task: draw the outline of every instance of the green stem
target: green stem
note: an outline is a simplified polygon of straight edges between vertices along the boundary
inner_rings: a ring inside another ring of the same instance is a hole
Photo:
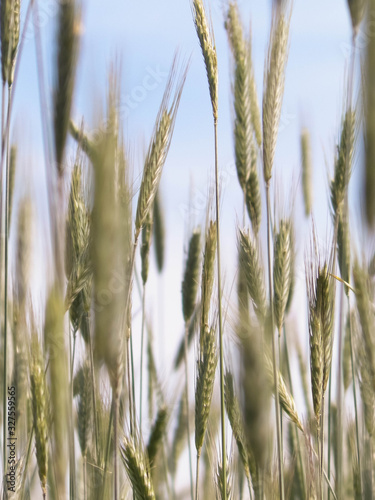
[[[139,419],[139,423],[140,431],[142,428],[142,396],[143,390],[142,392],[143,386],[143,362],[144,342],[145,320],[145,299],[146,291],[145,284],[143,285],[142,302],[142,315],[141,338],[141,343],[140,366],[140,394]]]
[[[133,392],[131,384],[131,365],[130,342],[130,338],[127,338],[126,346],[127,346],[126,350],[127,354],[127,375],[128,387],[129,409],[129,417],[130,433],[132,437],[133,435],[134,430],[133,411]]]
[[[91,332],[89,332],[88,338],[89,344],[90,366],[90,373],[92,381],[92,392],[93,400],[94,422],[94,430],[96,450],[96,459],[98,459],[99,453],[99,449],[98,426],[98,417],[96,401],[96,384],[94,368],[93,353],[91,337]]]
[[[281,373],[282,369],[281,354],[281,331],[278,331],[278,365],[280,373]],[[280,425],[281,439],[282,444],[283,442],[283,410],[280,404]]]
[[[8,331],[7,327],[8,317],[8,255],[9,245],[8,246],[9,231],[9,154],[10,130],[8,126],[6,133],[6,175],[5,198],[5,240],[4,245],[5,251],[4,266],[4,357],[3,390],[3,461],[4,476],[7,469],[6,465],[7,459],[7,449],[6,445],[7,431],[7,385],[8,363],[7,355],[8,345]],[[8,87],[8,104],[7,119],[9,122],[9,116],[11,105],[11,86]]]
[[[275,407],[276,419],[277,441],[278,466],[279,472],[279,492],[281,500],[285,500],[284,489],[283,464],[283,451],[281,434],[280,408],[277,369],[277,363],[274,326],[273,295],[271,264],[271,240],[270,233],[271,229],[270,218],[270,205],[269,182],[266,182],[266,195],[267,217],[267,237],[268,259],[269,296],[270,303],[271,325],[272,347],[273,368],[273,372],[275,391]]]
[[[196,489],[195,500],[198,500],[199,496],[199,473],[200,455],[200,451],[197,451],[196,471]]]
[[[352,333],[352,326],[350,308],[350,296],[348,293],[347,297],[349,316],[349,328],[350,350],[351,365],[352,377],[352,381],[353,395],[355,415],[356,440],[358,466],[360,482],[360,492],[362,498],[362,481],[361,458],[360,452],[359,429],[359,422],[358,415],[357,398],[356,391],[355,374],[355,370],[353,350]]]
[[[135,421],[135,392],[134,371],[133,348],[132,336],[131,331],[126,335],[127,368],[127,378],[129,401],[129,422],[131,435],[133,436]],[[134,271],[136,250],[140,232],[138,229],[135,234],[131,257],[128,268],[128,287],[125,300],[124,314],[123,318],[125,327],[126,330],[130,303],[131,294],[132,288],[132,276]]]
[[[215,198],[217,241],[217,262],[218,284],[217,286],[218,298],[219,330],[220,370],[220,385],[221,407],[221,442],[222,454],[223,476],[223,500],[227,500],[226,467],[226,447],[225,424],[225,407],[224,384],[224,365],[222,313],[221,277],[220,235],[219,198],[219,184],[218,161],[218,148],[217,125],[217,118],[214,118],[214,125],[215,147]]]
[[[76,496],[76,490],[75,483],[76,485],[75,468],[75,455],[74,432],[72,419],[73,411],[73,376],[74,364],[76,345],[76,331],[73,337],[73,348],[71,352],[70,382],[70,398],[69,402],[70,410],[69,426],[71,427],[70,432],[70,444],[69,448],[70,460],[69,478],[70,492],[70,497],[75,500]],[[70,334],[69,337],[71,339]]]
[[[84,485],[84,500],[87,500],[87,461],[86,454],[83,458],[83,467]]]
[[[323,472],[324,464],[324,405],[325,401],[324,394],[322,396],[321,425],[320,432],[320,500],[323,500],[324,496]]]
[[[118,389],[113,389],[113,416],[114,438],[114,469],[114,500],[118,500],[118,407],[119,393]]]
[[[101,498],[106,498],[105,491],[107,478],[108,466],[109,458],[110,454],[111,436],[112,431],[113,415],[113,403],[111,406],[110,416],[107,434],[106,450],[105,455],[104,475],[102,487],[102,493]]]
[[[295,427],[294,430],[297,444],[298,454],[299,468],[300,466],[302,484],[301,487],[303,494],[306,495],[306,490],[305,477],[303,465],[302,455],[302,451],[300,443],[299,434],[298,430]],[[290,366],[288,349],[287,342],[287,338],[285,329],[285,325],[283,326],[284,332],[284,345],[285,357],[287,368],[289,383],[291,396],[295,397],[294,396],[293,386]]]
[[[337,458],[336,485],[337,495],[341,498],[342,487],[341,486],[343,477],[342,472],[342,451],[343,447],[342,440],[342,352],[343,334],[344,312],[344,286],[341,286],[340,293],[340,314],[339,337],[339,341],[338,350],[339,348],[338,365],[337,390],[337,448],[338,446],[337,454]],[[328,500],[330,500],[330,492],[328,492]]]
[[[194,500],[194,489],[192,461],[192,456],[190,436],[190,422],[189,399],[188,366],[188,338],[189,322],[185,323],[184,348],[184,353],[185,375],[185,388],[186,410],[187,415],[186,424],[187,437],[188,443],[189,461],[190,481],[191,499]]]
[[[329,378],[328,399],[328,440],[327,461],[327,473],[329,480],[331,477],[331,408],[332,386],[332,368],[330,371]],[[330,499],[330,493],[328,490],[328,500]]]

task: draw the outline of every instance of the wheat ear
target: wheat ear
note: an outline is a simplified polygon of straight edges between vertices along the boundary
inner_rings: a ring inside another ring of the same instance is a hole
[[[195,396],[195,444],[197,452],[196,496],[196,500],[198,499],[199,473],[199,464],[201,452],[206,432],[211,405],[213,390],[217,360],[217,353],[215,331],[206,328],[199,354],[197,366],[197,376]]]
[[[61,176],[63,171],[63,167],[62,163],[64,154],[65,145],[69,127],[75,77],[76,66],[78,51],[78,34],[79,14],[76,5],[75,0],[67,0],[60,4],[59,13],[57,42],[58,46],[54,92],[54,134],[56,161],[59,175]]]
[[[287,220],[281,220],[279,226],[279,232],[275,235],[274,252],[273,281],[274,281],[274,310],[276,326],[278,329],[280,336],[284,321],[284,317],[289,296],[291,283],[291,275],[292,257],[293,251],[292,247],[291,226],[291,222]]]
[[[35,435],[36,451],[36,456],[38,468],[38,473],[44,498],[46,493],[48,462],[48,429],[47,420],[48,416],[47,401],[47,395],[42,354],[37,336],[34,332],[32,337],[31,346],[30,384],[31,386],[32,410],[33,418],[33,427]]]
[[[177,60],[175,57],[166,88],[156,121],[152,138],[149,147],[144,166],[143,173],[138,200],[135,222],[135,240],[137,240],[139,233],[143,226],[148,213],[152,208],[154,200],[160,181],[163,168],[171,142],[177,112],[184,84],[186,77],[187,69],[183,72],[174,97],[171,103],[169,103],[173,85],[176,77],[177,64]]]
[[[251,113],[249,83],[250,72],[248,67],[247,46],[245,41],[241,24],[237,4],[230,2],[225,25],[234,61],[234,82],[233,86],[235,118],[234,129],[235,154],[237,174],[242,191],[246,193],[246,185],[249,174],[251,163],[252,135]]]
[[[193,0],[192,3],[193,17],[205,64],[207,75],[210,95],[214,119],[216,122],[218,115],[218,71],[217,56],[213,33],[213,31],[208,22],[203,1],[201,0]]]
[[[129,479],[136,497],[141,498],[144,500],[155,500],[155,494],[151,476],[150,465],[145,452],[141,444],[131,439],[124,438],[124,439],[120,446],[121,456]]]
[[[257,248],[255,244],[246,233],[240,230],[238,237],[238,243],[240,254],[240,256],[245,274],[249,293],[254,305],[254,308],[259,320],[262,324],[265,321],[267,308],[263,271],[261,266]]]
[[[283,12],[277,11],[273,20],[272,25],[269,46],[264,75],[263,114],[263,154],[264,176],[265,183],[267,184],[271,178],[274,159],[283,98],[285,77],[285,68],[287,60],[288,50],[289,23],[290,19],[285,16]]]
[[[19,42],[20,30],[20,0],[2,0],[0,8],[1,10],[1,51],[2,73],[3,84],[8,83],[9,87],[12,85],[14,76],[14,69]]]

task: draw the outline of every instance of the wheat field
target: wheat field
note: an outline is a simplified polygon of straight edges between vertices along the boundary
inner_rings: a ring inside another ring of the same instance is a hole
[[[346,42],[341,48],[345,60],[340,85],[330,99],[340,102],[333,146],[331,136],[314,142],[313,126],[305,115],[291,144],[285,144],[295,129],[295,115],[284,108],[284,96],[290,86],[288,67],[296,31],[293,14],[303,0],[270,0],[265,50],[261,51],[252,27],[265,22],[254,6],[250,20],[243,1],[186,0],[195,53],[185,52],[174,26],[175,47],[167,67],[147,66],[140,85],[133,86],[123,99],[126,80],[133,78],[120,51],[111,55],[97,82],[85,57],[101,60],[102,53],[89,50],[84,28],[91,6],[83,0],[57,0],[49,12],[38,0],[0,0],[0,27],[2,92],[0,189],[0,292],[2,499],[172,499],[330,500],[375,498],[375,240],[375,0],[340,0],[347,15]],[[205,148],[198,170],[205,183],[198,193],[178,169],[186,163],[187,151],[201,152]],[[28,108],[17,101],[18,86],[32,103],[32,127],[39,129],[41,140],[34,147],[28,135]],[[192,145],[180,124],[196,127],[202,143]],[[173,202],[179,213],[172,218],[165,207],[178,197],[182,182],[185,199]],[[193,70],[195,86],[205,91],[197,97],[188,85]],[[132,139],[140,121],[146,130],[144,138]],[[317,157],[326,164],[317,186]],[[286,168],[292,147],[298,162]],[[30,49],[35,50],[35,68],[30,72]],[[229,182],[236,195],[225,200]],[[319,79],[329,78],[322,61]],[[43,23],[53,17],[47,37]],[[233,160],[228,164],[222,159],[228,150]],[[220,71],[227,58],[227,75]],[[149,131],[146,117],[154,119]]]

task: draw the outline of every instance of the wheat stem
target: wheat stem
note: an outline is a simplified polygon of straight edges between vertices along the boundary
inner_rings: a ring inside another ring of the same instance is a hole
[[[113,449],[114,457],[114,500],[118,500],[118,444],[117,446],[118,440],[118,411],[119,391],[113,389],[113,412],[114,434],[114,451]]]
[[[111,438],[113,422],[113,405],[112,403],[111,408],[109,422],[108,426],[106,442],[105,448],[105,452],[104,461],[105,459],[104,467],[103,480],[102,487],[101,498],[105,498],[105,492],[107,479],[108,467],[109,458],[110,454],[110,450]]]
[[[276,346],[275,343],[274,320],[273,301],[272,279],[271,264],[271,235],[270,204],[269,181],[266,184],[266,197],[267,219],[267,237],[268,259],[269,290],[271,323],[272,349],[273,375],[274,379],[275,395],[276,428],[277,432],[277,448],[278,458],[279,480],[279,488],[280,500],[284,500],[285,496],[284,491],[284,487],[282,445],[281,433],[280,410],[279,395],[277,371]]]
[[[7,326],[8,318],[8,273],[9,227],[9,158],[9,144],[10,140],[9,133],[9,126],[6,132],[6,174],[5,197],[5,240],[4,244],[5,248],[4,257],[5,264],[4,273],[4,363],[3,386],[3,442],[4,476],[7,469],[6,467],[7,457],[7,447],[5,446],[7,434],[7,387],[8,361],[7,350],[8,352],[8,330]],[[7,114],[9,120],[9,116],[11,108],[11,86],[8,87],[8,107]]]
[[[140,430],[142,427],[142,406],[143,372],[143,360],[144,342],[145,320],[145,303],[146,289],[145,282],[143,286],[142,301],[142,314],[141,337],[141,344],[140,367],[140,401],[139,418],[139,422]]]
[[[323,500],[324,496],[323,470],[324,466],[324,413],[325,399],[324,394],[324,390],[322,393],[322,398],[321,417],[320,422],[321,420],[320,431],[320,500]],[[329,480],[329,476],[328,474],[328,478]]]
[[[84,500],[87,500],[87,459],[86,454],[83,458],[83,467],[84,485]]]
[[[215,152],[215,200],[216,218],[217,222],[216,226],[217,240],[217,263],[218,283],[217,287],[218,295],[219,332],[219,352],[220,374],[220,392],[221,414],[221,439],[222,453],[223,475],[223,500],[227,500],[227,477],[226,479],[227,470],[226,461],[227,463],[226,450],[225,419],[225,406],[224,383],[224,358],[223,335],[222,312],[221,278],[220,236],[219,201],[219,183],[218,160],[218,148],[217,125],[217,119],[214,119]]]
[[[362,497],[362,478],[361,461],[359,439],[359,425],[358,412],[357,399],[355,377],[355,369],[353,351],[352,326],[352,316],[350,313],[350,294],[348,294],[347,297],[349,316],[349,328],[350,350],[351,367],[352,375],[353,399],[354,403],[355,417],[356,439],[356,446],[358,465],[358,474],[360,481],[360,492]]]
[[[292,378],[290,366],[288,349],[286,332],[285,327],[285,323],[283,327],[284,333],[284,347],[286,364],[290,388],[290,393],[293,398],[294,396]],[[299,465],[301,470],[302,486],[302,490],[305,495],[306,490],[305,477],[303,466],[302,453],[299,436],[298,429],[294,428],[293,432],[295,432],[297,442],[298,454]]]
[[[200,451],[197,452],[196,467],[196,487],[195,500],[198,500],[199,498],[198,493],[199,495],[199,473],[200,455]]]
[[[190,424],[189,401],[188,364],[188,344],[189,324],[189,320],[185,323],[184,346],[184,353],[185,375],[185,387],[186,409],[187,416],[186,421],[186,427],[188,443],[189,461],[190,485],[191,499],[194,500],[194,487],[192,463],[192,456],[190,436]]]
[[[331,409],[332,401],[331,403],[332,391],[332,370],[330,370],[329,380],[328,399],[328,440],[327,461],[327,474],[330,479],[331,477],[331,438],[332,414]],[[328,491],[328,500],[329,500],[330,494]]]

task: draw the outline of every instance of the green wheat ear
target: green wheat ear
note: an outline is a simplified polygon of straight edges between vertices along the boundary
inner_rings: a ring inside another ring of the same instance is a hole
[[[39,477],[43,494],[47,494],[46,493],[48,462],[48,426],[47,422],[48,416],[48,408],[47,403],[48,399],[45,379],[43,357],[37,336],[34,332],[31,342],[31,355],[30,374],[31,396],[32,404],[33,426],[35,437],[35,448]]]
[[[174,97],[171,100],[171,94],[176,80],[177,60],[175,57],[171,70],[166,88],[156,121],[152,138],[149,147],[144,166],[142,180],[139,193],[135,221],[135,234],[137,238],[146,220],[148,213],[152,209],[154,201],[159,185],[163,168],[171,142],[176,118],[180,100],[187,73],[187,67],[183,72],[177,84]]]
[[[288,53],[288,43],[290,18],[286,17],[282,11],[279,12],[273,20],[269,44],[268,54],[265,67],[264,80],[263,107],[263,148],[264,178],[266,184],[271,180],[274,159],[283,98],[285,78],[285,71]]]
[[[214,40],[213,31],[208,22],[203,0],[192,0],[192,6],[193,14],[196,30],[200,44],[205,64],[207,75],[212,108],[215,122],[218,117],[218,68],[216,48]]]
[[[203,340],[199,356],[197,370],[197,378],[195,398],[195,443],[198,457],[200,455],[207,428],[209,414],[211,405],[217,360],[215,332],[207,328]]]
[[[12,85],[14,76],[14,70],[20,35],[20,0],[1,0],[1,31],[1,52],[2,74],[3,84],[8,83],[9,87]]]
[[[72,103],[78,52],[78,25],[80,21],[80,15],[77,8],[75,0],[66,0],[60,4],[58,25],[56,73],[55,77],[54,96],[54,134],[56,161],[59,175],[62,175],[63,169],[62,164],[70,120],[70,115]]]
[[[182,285],[182,293],[183,313],[185,324],[189,321],[193,314],[196,303],[196,298],[199,282],[199,277],[200,255],[201,247],[200,243],[201,239],[201,233],[198,227],[193,233],[190,239],[186,263],[184,277]]]
[[[155,495],[148,458],[140,443],[132,439],[127,439],[125,438],[120,446],[121,455],[124,465],[127,474],[137,498],[145,500],[155,500]]]

